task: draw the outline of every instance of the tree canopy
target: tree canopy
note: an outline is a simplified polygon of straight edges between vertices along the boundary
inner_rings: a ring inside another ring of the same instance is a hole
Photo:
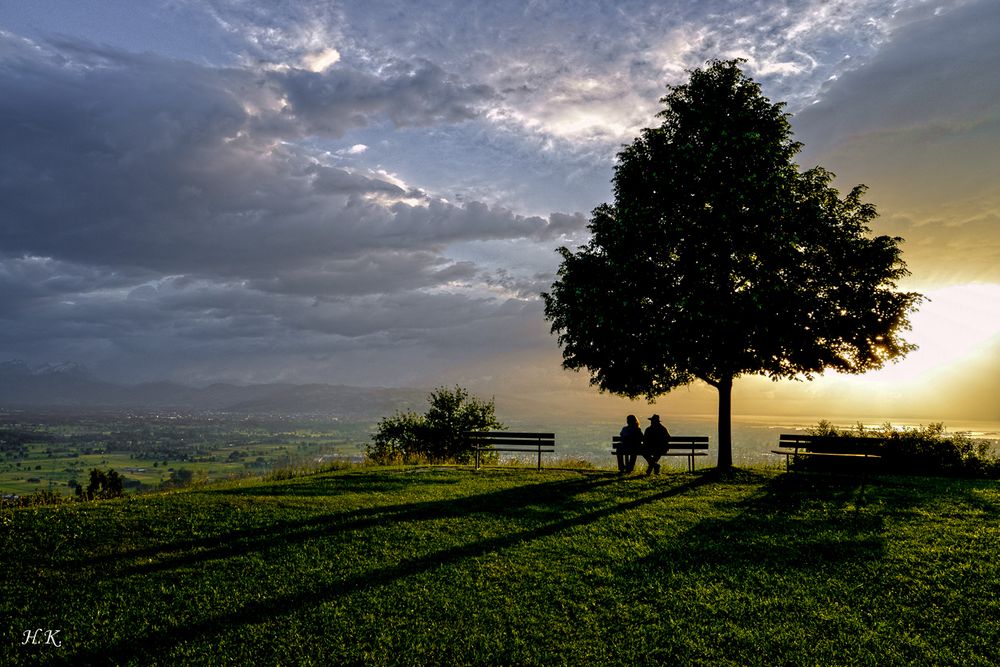
[[[719,390],[719,467],[731,467],[730,400],[733,379],[750,373],[778,378],[811,378],[827,369],[856,374],[874,369],[914,348],[899,336],[922,296],[896,290],[898,280],[907,274],[897,237],[869,235],[877,210],[863,199],[865,185],[856,186],[844,197],[831,185],[834,175],[819,166],[801,172],[794,160],[802,145],[795,141],[784,105],[767,100],[758,84],[744,74],[738,60],[712,62],[691,72],[689,82],[667,88],[660,127],[648,128],[619,152],[613,179],[614,203],[598,206],[591,215],[591,241],[574,252],[562,247],[558,278],[544,298],[545,313],[563,349],[563,365],[570,369],[587,369],[599,389],[633,398],[653,398],[699,379]]]

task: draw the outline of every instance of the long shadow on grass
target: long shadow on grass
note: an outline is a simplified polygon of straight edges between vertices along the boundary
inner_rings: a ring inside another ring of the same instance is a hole
[[[273,524],[245,528],[188,539],[176,539],[142,548],[116,551],[87,558],[60,562],[57,567],[72,572],[84,567],[114,567],[120,563],[142,559],[156,562],[137,565],[118,573],[149,572],[199,560],[210,560],[247,552],[257,547],[275,547],[288,542],[294,542],[298,534],[305,538],[318,536],[310,530],[327,527],[327,533],[366,527],[378,522],[404,520],[411,514],[430,518],[435,509],[446,510],[457,502],[467,509],[481,501],[488,506],[491,494],[462,498],[369,507],[326,513],[298,521],[276,516]],[[369,473],[315,480],[278,483],[218,491],[198,492],[207,496],[250,496],[264,498],[283,496],[319,497],[353,493],[371,497],[375,494],[414,488],[419,485],[448,483],[452,480],[416,479],[393,480],[382,474]],[[548,482],[538,485],[522,486],[500,494],[495,500],[508,500],[512,507],[533,502],[536,496],[558,482]],[[520,498],[516,491],[524,491],[524,497]],[[196,550],[197,554],[183,553]]]
[[[179,540],[134,550],[117,552],[59,564],[65,571],[76,571],[83,567],[111,568],[116,576],[151,573],[270,550],[280,550],[292,545],[349,531],[359,531],[381,525],[453,518],[468,518],[478,515],[516,515],[522,519],[528,512],[542,519],[562,513],[576,496],[617,481],[616,477],[604,475],[578,479],[547,481],[482,494],[363,508],[327,513],[301,520],[278,519],[270,525],[234,530],[186,540]],[[353,491],[370,494],[376,485],[383,486],[384,474],[355,476]],[[327,487],[321,490],[314,488],[313,496],[331,492]],[[348,489],[343,485],[339,485],[340,493]]]
[[[460,484],[461,480],[456,477],[441,478],[432,475],[442,468],[420,468],[404,469],[393,472],[383,470],[377,471],[352,472],[338,475],[309,475],[292,479],[261,483],[238,487],[200,491],[206,495],[213,496],[262,496],[269,497],[290,496],[294,497],[338,494],[348,492],[362,491],[366,493],[389,492],[413,488],[417,486],[451,486]]]
[[[366,527],[391,521],[404,522],[485,514],[505,515],[543,506],[537,516],[542,519],[556,518],[529,529],[479,540],[402,560],[398,564],[370,570],[334,583],[268,599],[248,603],[239,610],[194,623],[186,623],[67,657],[67,663],[86,664],[98,659],[126,662],[139,658],[161,655],[172,646],[246,625],[269,621],[363,590],[385,586],[404,578],[467,559],[479,557],[546,537],[692,491],[718,479],[711,470],[690,478],[684,475],[680,484],[624,502],[607,499],[598,508],[579,500],[572,502],[573,497],[608,484],[623,483],[616,475],[591,476],[587,478],[546,482],[475,496],[347,512],[345,517],[324,517],[301,522],[288,532],[277,527],[240,534],[241,545],[220,544],[227,536],[216,537],[209,553],[187,555],[157,564],[157,568],[185,565],[208,558],[222,558],[245,553],[248,548],[273,548],[278,541],[284,545],[316,538],[332,532]],[[148,571],[135,567],[134,572]]]

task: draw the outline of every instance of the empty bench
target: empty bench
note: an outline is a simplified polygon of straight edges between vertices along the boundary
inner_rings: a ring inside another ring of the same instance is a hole
[[[664,452],[660,452],[660,456],[684,456],[688,458],[688,472],[694,472],[694,457],[707,456],[709,436],[669,436],[668,449]],[[621,440],[621,436],[614,436],[612,440],[612,453],[617,456]],[[627,453],[640,456],[644,453],[651,454],[644,444],[636,451]]]
[[[786,470],[789,470],[792,463],[796,458],[819,457],[863,460],[866,469],[868,460],[875,461],[881,459],[881,449],[883,442],[881,438],[858,437],[823,436],[796,434],[780,434],[777,449],[773,449],[772,453],[786,456]]]
[[[537,469],[541,471],[541,454],[547,452],[554,452],[555,440],[555,433],[514,432],[500,431],[498,432],[468,432],[464,434],[472,443],[472,448],[475,453],[475,468],[479,470],[482,452],[495,451],[526,453],[537,453]]]

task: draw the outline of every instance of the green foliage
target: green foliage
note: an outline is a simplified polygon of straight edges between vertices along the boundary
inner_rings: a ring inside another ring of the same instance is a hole
[[[186,468],[179,468],[170,473],[170,477],[162,484],[166,488],[178,488],[191,485],[195,479],[195,475],[193,470]]]
[[[381,419],[370,443],[366,449],[367,456],[377,464],[410,463],[414,455],[423,454],[426,448],[426,429],[424,416],[409,411]]]
[[[880,476],[870,479],[862,495],[855,481],[843,477],[742,470],[725,476],[709,471],[619,481],[615,472],[547,471],[539,475],[520,470],[386,469],[372,467],[276,482],[245,481],[168,494],[150,494],[101,503],[22,508],[0,512],[0,624],[9,640],[0,644],[0,664],[230,665],[992,665],[1000,642],[996,583],[1000,578],[1000,484],[987,480]],[[20,646],[24,630],[36,627],[61,629],[62,648]]]
[[[1000,478],[1000,461],[992,454],[988,441],[972,439],[967,433],[946,433],[944,424],[940,422],[914,428],[896,429],[888,422],[873,430],[859,423],[854,429],[838,429],[828,421],[822,419],[817,426],[810,430],[810,434],[831,437],[868,437],[881,440],[882,469],[887,472],[929,475],[946,475]]]
[[[120,497],[124,495],[122,478],[114,469],[110,469],[106,472],[97,468],[90,470],[89,483],[85,490],[82,486],[76,486],[76,494],[83,499],[107,499]]]
[[[472,457],[471,442],[462,434],[469,431],[501,430],[506,427],[496,419],[494,400],[484,401],[469,394],[467,390],[457,386],[453,389],[442,387],[435,390],[427,397],[431,407],[423,416],[410,411],[381,419],[367,449],[368,458],[379,464],[402,463],[439,462],[452,461],[466,464]]]
[[[855,373],[877,368],[913,348],[899,337],[921,295],[895,291],[897,280],[907,273],[896,238],[869,235],[876,208],[863,200],[864,185],[843,196],[830,185],[834,175],[818,166],[802,172],[792,160],[799,150],[782,104],[771,103],[735,61],[715,61],[692,72],[688,83],[668,88],[660,127],[648,129],[619,153],[613,180],[615,202],[595,208],[590,223],[591,241],[574,252],[562,247],[558,278],[544,298],[546,316],[563,349],[564,367],[589,370],[591,382],[607,392],[650,399],[699,379],[720,391],[720,468],[731,462],[729,407],[732,379],[750,373],[776,378],[810,377],[827,369]]]

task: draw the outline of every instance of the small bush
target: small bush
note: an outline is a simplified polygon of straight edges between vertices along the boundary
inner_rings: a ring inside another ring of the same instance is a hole
[[[193,484],[195,480],[195,472],[186,468],[180,468],[171,472],[170,476],[162,485],[163,488],[181,488],[189,486]]]
[[[465,389],[456,386],[453,390],[442,387],[431,393],[428,398],[430,406],[424,416],[411,412],[399,413],[381,420],[366,452],[370,460],[379,464],[406,464],[451,462],[469,463],[473,456],[472,445],[464,433],[470,431],[501,430],[505,428],[496,418],[494,400],[484,401],[468,393]]]

